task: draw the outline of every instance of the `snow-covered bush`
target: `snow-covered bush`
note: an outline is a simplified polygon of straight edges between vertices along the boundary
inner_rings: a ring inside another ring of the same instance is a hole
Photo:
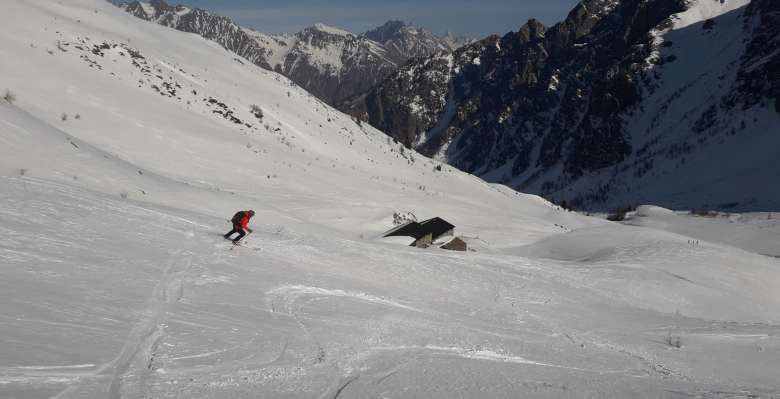
[[[129,193],[125,190],[121,190],[119,194],[122,199],[127,199],[129,195]]]

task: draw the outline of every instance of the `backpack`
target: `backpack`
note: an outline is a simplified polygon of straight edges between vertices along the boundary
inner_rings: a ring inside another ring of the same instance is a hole
[[[231,221],[233,224],[234,225],[239,225],[244,216],[245,212],[246,211],[239,211],[232,217]]]

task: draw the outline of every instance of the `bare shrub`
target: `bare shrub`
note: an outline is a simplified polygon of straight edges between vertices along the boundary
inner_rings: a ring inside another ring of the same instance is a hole
[[[694,209],[690,211],[691,216],[692,215],[704,217],[714,217],[718,216],[718,211],[706,209],[701,208],[703,209]]]
[[[562,200],[561,202],[556,205],[560,206],[563,210],[568,211],[574,211],[576,210],[574,204],[566,200]]]
[[[264,117],[264,113],[261,107],[253,103],[250,107],[252,113],[258,120],[262,120]]]
[[[4,94],[3,99],[10,104],[13,104],[16,100],[16,95],[9,90],[6,89],[5,93]]]
[[[670,346],[678,349],[682,347],[681,337],[678,335],[673,335],[670,330],[667,336],[665,342],[666,344]]]

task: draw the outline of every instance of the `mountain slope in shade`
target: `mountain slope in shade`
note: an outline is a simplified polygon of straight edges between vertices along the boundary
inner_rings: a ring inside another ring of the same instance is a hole
[[[135,1],[121,5],[127,12],[137,17],[179,30],[197,34],[214,41],[233,52],[264,68],[281,73],[328,103],[334,103],[372,88],[396,70],[398,66],[415,57],[427,56],[440,51],[451,51],[468,42],[451,36],[441,37],[398,21],[392,21],[363,35],[355,34],[321,24],[317,24],[294,34],[267,34],[240,27],[228,18],[201,9],[182,6],[170,6],[162,0],[153,0],[148,2]]]
[[[769,183],[780,174],[773,149],[778,147],[780,79],[778,72],[778,3],[764,0],[628,1],[587,0],[579,4],[564,21],[549,28],[532,19],[518,31],[502,37],[491,37],[447,54],[441,54],[406,65],[378,87],[347,102],[342,106],[408,145],[486,179],[593,209],[607,209],[629,203],[654,202],[673,207],[706,207],[752,209],[768,209],[780,207],[780,189]]]

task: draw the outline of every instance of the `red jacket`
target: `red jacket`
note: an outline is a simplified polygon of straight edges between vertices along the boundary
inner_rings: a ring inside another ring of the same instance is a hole
[[[244,212],[244,214],[241,220],[240,219],[239,227],[242,229],[247,229],[250,219],[249,212]]]

